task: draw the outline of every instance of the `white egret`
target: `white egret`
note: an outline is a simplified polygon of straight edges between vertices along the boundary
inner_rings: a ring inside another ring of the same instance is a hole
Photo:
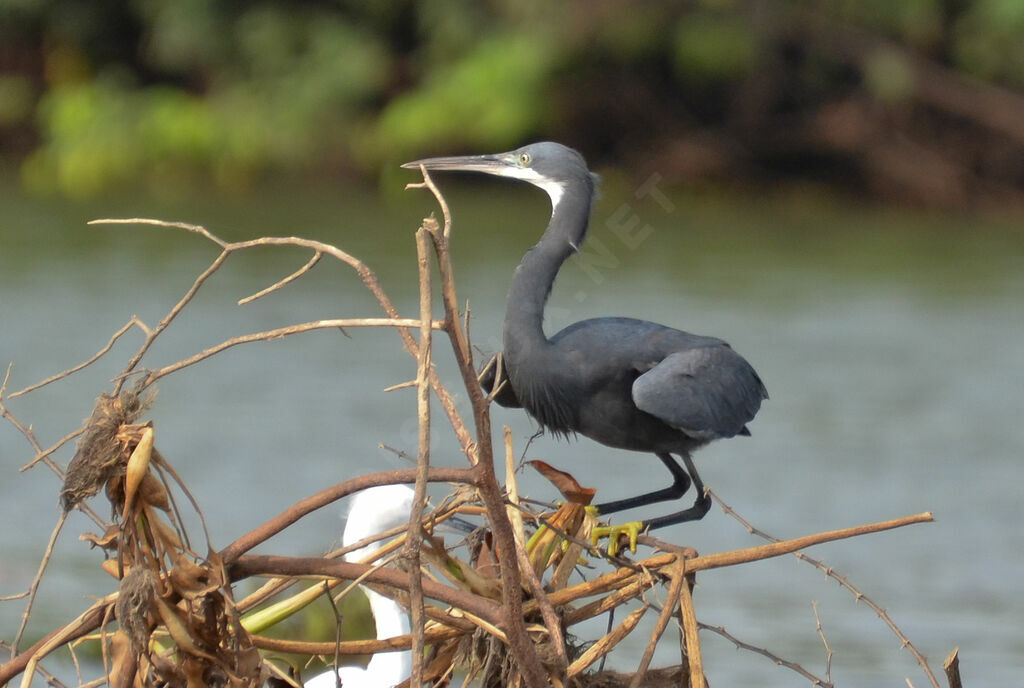
[[[368,537],[381,533],[407,523],[412,510],[414,491],[405,485],[388,485],[366,489],[353,497],[342,539],[343,546],[348,546]],[[305,683],[305,688],[336,688],[339,684],[344,688],[392,688],[411,676],[412,654],[410,650],[375,653],[366,667],[347,665],[321,673]],[[410,632],[410,622],[406,611],[394,601],[372,590],[361,586],[369,601],[375,624],[377,639],[399,636]],[[373,543],[345,555],[348,561],[360,561],[381,547],[380,543]]]

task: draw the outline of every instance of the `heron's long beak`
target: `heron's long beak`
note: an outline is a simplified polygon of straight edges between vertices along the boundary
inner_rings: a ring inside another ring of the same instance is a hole
[[[483,155],[438,157],[430,158],[405,163],[400,166],[409,169],[419,169],[421,165],[428,170],[449,171],[463,171],[502,175],[514,164],[509,153]]]

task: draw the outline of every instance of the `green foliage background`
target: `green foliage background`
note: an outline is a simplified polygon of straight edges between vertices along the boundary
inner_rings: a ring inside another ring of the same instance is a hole
[[[771,28],[790,10],[820,14],[875,34],[966,75],[1013,89],[1024,88],[1024,4],[1018,0],[779,0],[774,1],[690,0],[673,3],[511,0],[361,2],[333,0],[239,2],[223,0],[0,0],[0,155],[29,191],[83,196],[124,186],[244,188],[266,174],[374,173],[383,166],[427,151],[492,150],[547,136],[611,156],[634,144],[654,149],[684,126],[712,123],[735,112],[737,95],[759,80],[777,87],[779,73],[787,69],[785,50],[766,50]],[[775,117],[786,102],[824,102],[851,88],[849,69],[809,46],[785,82],[786,98],[745,116]],[[898,54],[873,55],[857,84],[888,104],[907,99],[913,86]]]

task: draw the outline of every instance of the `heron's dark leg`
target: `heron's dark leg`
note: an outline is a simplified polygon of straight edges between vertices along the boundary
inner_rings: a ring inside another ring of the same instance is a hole
[[[692,461],[691,457],[687,454],[682,454],[682,458],[697,493],[697,498],[692,506],[682,511],[661,517],[645,520],[643,523],[646,529],[652,530],[661,527],[688,521],[701,520],[711,507],[711,499],[705,492],[703,483]]]
[[[674,480],[673,484],[669,487],[632,497],[596,505],[599,514],[608,514],[654,503],[677,499],[683,496],[691,485],[691,478],[669,453],[657,453],[658,457],[670,471]],[[684,460],[689,461],[689,457],[684,454]],[[703,494],[703,485],[699,484],[700,489]]]

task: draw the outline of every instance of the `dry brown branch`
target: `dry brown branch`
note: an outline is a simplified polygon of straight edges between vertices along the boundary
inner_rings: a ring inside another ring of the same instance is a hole
[[[690,687],[695,688],[704,688],[706,684],[704,677],[702,654],[699,639],[699,625],[697,620],[692,597],[692,581],[687,579],[679,588],[679,610],[683,628],[684,640],[686,651],[686,662],[690,671]],[[685,571],[685,559],[682,567]]]
[[[943,666],[947,679],[950,688],[962,688],[962,684],[959,669],[959,661],[958,654],[959,648],[957,647],[948,655],[944,661]]]
[[[10,680],[27,669],[31,663],[33,667],[46,655],[65,644],[72,642],[92,632],[97,628],[116,600],[116,592],[98,601],[71,622],[49,633],[29,648],[13,657],[9,662],[0,665],[0,686],[6,685]]]
[[[632,612],[617,626],[596,642],[576,659],[568,668],[567,675],[571,678],[578,676],[595,662],[610,653],[618,643],[634,630],[650,606],[646,604]]]
[[[413,633],[382,639],[354,640],[337,642],[314,642],[272,638],[261,636],[253,636],[254,644],[261,649],[278,652],[308,655],[328,655],[334,653],[343,656],[372,654],[381,651],[410,649],[412,645]],[[465,633],[465,629],[437,625],[424,630],[424,642],[432,644],[456,638]]]
[[[699,629],[711,631],[725,638],[731,642],[738,648],[764,656],[777,665],[786,667],[805,677],[815,685],[824,688],[832,688],[832,684],[827,680],[817,677],[799,664],[785,659],[764,648],[755,646],[739,639],[730,633],[722,626],[715,626],[698,622]]]
[[[937,680],[930,668],[925,657],[917,649],[882,608],[851,584],[846,577],[839,574],[819,560],[810,557],[800,552],[794,552],[796,557],[818,568],[853,593],[856,600],[862,601],[878,615],[901,641],[901,646],[907,648],[916,659],[934,688],[940,688]],[[744,526],[750,533],[775,543],[781,542],[778,539],[756,528],[742,517],[709,489],[708,494],[717,502],[725,513],[731,516]],[[930,512],[919,515],[921,521],[929,521],[933,520]]]
[[[515,544],[515,549],[519,565],[519,571],[525,579],[530,591],[540,610],[548,636],[548,641],[554,649],[554,653],[558,663],[560,673],[564,673],[569,664],[563,633],[557,614],[551,604],[540,580],[530,563],[529,558],[521,543],[517,540]]]
[[[328,560],[317,557],[290,557],[270,555],[241,555],[228,569],[230,580],[235,581],[254,576],[321,576],[354,579],[370,571],[365,580],[403,590],[408,590],[408,576],[398,570],[387,568],[375,569],[371,566],[338,560]],[[498,604],[475,595],[458,590],[449,586],[424,579],[423,584],[424,596],[452,605],[496,626],[502,626],[505,621],[503,611]]]
[[[85,428],[80,428],[69,433],[59,440],[52,446],[44,450],[36,444],[37,451],[34,457],[26,464],[19,468],[19,472],[25,471],[31,468],[37,463],[42,462],[59,478],[63,480],[64,472],[49,457],[70,441],[79,437]],[[12,415],[5,413],[4,417],[8,419],[14,425],[19,426],[19,424]],[[30,429],[24,433],[31,443],[35,444],[35,440]]]
[[[226,564],[231,564],[241,555],[279,533],[306,515],[351,494],[370,487],[389,484],[414,483],[416,479],[416,469],[403,469],[366,475],[353,478],[320,491],[296,503],[274,518],[242,536],[221,550],[219,554]],[[470,482],[471,476],[468,469],[438,468],[429,469],[428,478],[429,482]]]
[[[3,381],[0,385],[0,416],[9,422],[26,440],[32,448],[35,454],[34,458],[27,464],[21,467],[20,471],[26,470],[39,462],[43,462],[57,477],[63,480],[65,476],[63,470],[49,457],[67,442],[81,434],[82,428],[63,437],[56,445],[44,451],[39,444],[31,427],[25,426],[10,412],[5,402],[5,391],[14,364],[9,364]],[[84,512],[98,524],[102,524],[102,520],[93,512],[86,508],[82,508]]]
[[[230,254],[252,248],[270,246],[288,246],[302,248],[330,256],[354,269],[366,288],[374,295],[390,321],[401,321],[398,311],[380,283],[374,272],[360,260],[330,244],[296,237],[267,237],[232,243],[224,241],[202,226],[142,218],[125,219],[103,219],[91,221],[89,225],[142,225],[185,230],[199,235],[218,245],[223,250],[210,266],[200,274],[186,293],[150,333],[121,375],[120,381],[133,372],[153,343],[180,312],[195,296],[199,289],[212,274],[218,270]],[[461,444],[463,451],[471,461],[475,461],[473,441],[458,415],[454,400],[432,368],[430,374],[431,387],[441,403]],[[396,327],[406,349],[413,357],[417,357],[417,344],[407,329],[403,327]],[[418,322],[410,323],[409,327],[418,327]],[[120,383],[115,392],[120,390]]]
[[[432,331],[429,323],[432,319],[432,287],[427,229],[420,228],[416,233],[420,299],[420,323],[417,376],[418,455],[413,505],[409,523],[409,529],[403,553],[408,569],[411,624],[413,638],[411,647],[413,660],[410,684],[417,687],[423,685],[424,629],[424,596],[420,553],[421,539],[419,535],[426,498],[426,484],[430,460],[430,398],[429,375],[432,351]]]
[[[822,543],[873,533],[918,523],[934,521],[931,514],[926,512],[917,515],[870,524],[810,535],[767,545],[696,557],[687,561],[687,573],[741,564],[779,556]],[[635,572],[632,568],[622,568],[596,578],[550,594],[551,603],[557,606],[568,604],[578,599],[604,593],[627,586]],[[673,553],[652,556],[637,563],[640,567],[659,573],[673,563],[677,555]],[[527,604],[527,611],[533,609],[532,604]]]
[[[565,617],[565,626],[570,626],[611,611],[640,596],[646,590],[652,587],[657,583],[657,579],[645,571],[643,575],[638,575],[631,583],[588,604],[568,611]]]
[[[195,364],[227,349],[242,344],[269,341],[296,334],[322,329],[365,327],[419,328],[421,324],[419,319],[387,318],[348,318],[344,319],[331,319],[307,322],[231,338],[192,356],[149,373],[146,379],[147,386],[171,373]],[[443,323],[431,320],[430,326],[436,329],[442,329]]]

